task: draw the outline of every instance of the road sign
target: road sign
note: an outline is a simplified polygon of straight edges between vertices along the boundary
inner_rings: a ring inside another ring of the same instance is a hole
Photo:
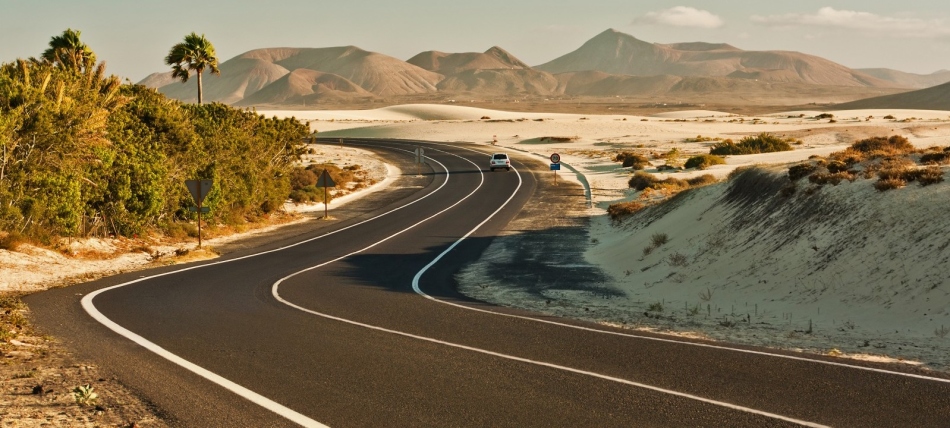
[[[196,204],[200,206],[203,200],[210,192],[213,183],[212,180],[186,180],[185,183],[188,189],[192,195]]]
[[[560,164],[556,163],[552,163],[551,165],[550,163],[550,170],[555,171],[561,170],[560,169]]]
[[[208,213],[210,212],[210,208],[208,207],[201,207],[200,210],[201,213]],[[198,207],[193,206],[189,206],[188,209],[191,212],[199,212]]]
[[[559,164],[561,159],[560,158],[559,154],[555,153],[550,156],[550,159],[553,164]]]
[[[421,147],[417,147],[414,152],[415,156],[415,162],[418,163],[425,163],[425,152],[423,148]]]
[[[332,187],[336,187],[336,184],[325,168],[320,176],[317,181],[316,186],[325,188]]]

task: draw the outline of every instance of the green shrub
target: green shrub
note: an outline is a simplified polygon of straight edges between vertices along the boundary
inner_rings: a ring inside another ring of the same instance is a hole
[[[650,187],[659,180],[652,174],[640,171],[636,171],[633,175],[628,182],[629,187],[639,191],[645,190],[646,188]]]
[[[767,133],[763,133],[756,136],[749,136],[745,137],[738,143],[734,143],[729,140],[714,144],[710,150],[710,154],[723,156],[728,155],[740,155],[788,151],[794,150],[788,140],[777,137]]]
[[[20,245],[28,242],[27,238],[21,234],[15,231],[0,235],[0,249],[12,251],[15,251]]]
[[[704,154],[702,155],[694,156],[688,159],[684,166],[686,169],[695,168],[703,170],[711,166],[725,164],[725,159],[720,156],[709,154]]]
[[[669,242],[669,236],[665,233],[656,233],[651,236],[651,243],[654,248],[661,246]]]

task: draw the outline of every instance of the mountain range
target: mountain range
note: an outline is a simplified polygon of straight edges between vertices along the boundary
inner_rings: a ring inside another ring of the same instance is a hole
[[[438,95],[452,96],[619,97],[660,97],[673,95],[692,96],[699,94],[755,94],[759,97],[800,97],[804,94],[821,93],[821,88],[834,88],[865,96],[929,87],[950,81],[950,71],[945,70],[929,75],[912,74],[888,69],[852,69],[817,56],[787,51],[747,51],[729,45],[699,42],[667,44],[650,43],[611,29],[593,37],[576,50],[533,68],[497,45],[484,52],[452,53],[424,51],[406,61],[353,46],[322,48],[269,48],[252,50],[225,61],[219,67],[221,74],[204,79],[205,99],[240,106],[295,106]],[[189,101],[197,99],[194,83],[183,84],[171,77],[171,72],[153,73],[140,82],[173,98]]]

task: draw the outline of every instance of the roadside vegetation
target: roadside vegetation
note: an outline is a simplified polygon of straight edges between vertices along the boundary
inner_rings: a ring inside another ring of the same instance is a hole
[[[50,49],[39,58],[22,59],[0,65],[0,229],[6,247],[25,239],[47,245],[62,237],[117,236],[129,237],[154,231],[174,234],[197,216],[188,209],[194,203],[183,182],[189,179],[212,179],[215,185],[203,204],[212,211],[202,217],[209,223],[231,225],[253,221],[278,210],[291,193],[290,174],[301,153],[308,130],[296,120],[269,118],[216,103],[203,105],[183,104],[144,86],[121,84],[117,77],[107,75],[104,62],[96,63],[93,51],[79,40],[79,31],[68,30],[50,41]]]
[[[805,162],[791,166],[788,171],[790,183],[782,192],[787,196],[795,193],[799,181],[805,178],[814,186],[837,185],[843,182],[854,182],[859,179],[877,179],[874,184],[875,188],[881,191],[891,190],[904,187],[913,182],[918,182],[922,187],[944,181],[944,172],[941,166],[950,164],[950,148],[934,147],[918,151],[905,137],[895,135],[888,137],[871,137],[854,143],[844,151],[831,153],[828,157],[814,157]]]
[[[710,150],[710,154],[722,156],[731,155],[742,155],[788,151],[793,149],[790,143],[797,142],[795,139],[787,139],[779,137],[767,133],[763,133],[755,136],[748,136],[743,138],[737,143],[729,139],[713,145]]]

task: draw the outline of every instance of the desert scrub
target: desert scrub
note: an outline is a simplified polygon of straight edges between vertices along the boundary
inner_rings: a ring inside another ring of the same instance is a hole
[[[897,178],[891,178],[889,179],[882,179],[876,182],[875,182],[874,186],[877,190],[882,191],[891,190],[900,188],[905,187],[907,183],[903,179]]]
[[[651,164],[645,156],[630,152],[623,152],[615,155],[614,161],[622,163],[622,167],[629,167],[635,170],[642,170]]]
[[[628,181],[628,186],[638,191],[641,191],[651,186],[651,185],[659,180],[652,174],[640,171],[637,171]]]
[[[705,174],[700,176],[687,179],[687,183],[692,187],[698,187],[716,183],[718,180],[716,177],[710,174]]]
[[[827,184],[838,185],[844,180],[852,182],[856,179],[856,176],[846,171],[832,173],[830,172],[816,172],[809,176],[809,181],[814,184],[819,185],[823,185]]]
[[[756,136],[746,136],[737,143],[727,140],[713,145],[709,154],[722,156],[727,155],[741,155],[787,151],[793,150],[789,140],[778,137],[768,133],[763,133]]]
[[[944,175],[943,171],[940,167],[936,166],[930,166],[926,168],[921,170],[918,175],[917,180],[922,186],[925,186],[941,182],[944,180],[943,175]]]
[[[810,162],[806,162],[790,167],[788,173],[789,179],[792,181],[797,181],[805,177],[810,175],[818,170],[818,166]]]
[[[631,201],[609,205],[607,211],[609,217],[614,221],[618,221],[625,217],[635,213],[645,208],[645,205],[636,201]]]
[[[855,143],[843,152],[832,153],[831,158],[837,160],[841,160],[847,163],[855,163],[873,159],[907,155],[912,153],[917,149],[904,137],[896,135],[888,137],[873,137],[861,140]]]
[[[725,164],[725,159],[720,156],[709,154],[705,154],[701,155],[695,156],[689,158],[684,165],[686,169],[695,168],[702,170],[706,169],[711,166]]]

